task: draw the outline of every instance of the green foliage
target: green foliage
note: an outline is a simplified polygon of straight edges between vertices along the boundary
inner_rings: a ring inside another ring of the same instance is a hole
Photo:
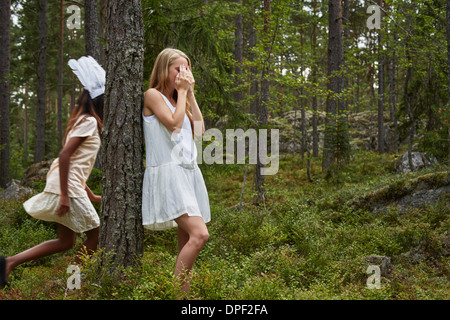
[[[22,205],[23,199],[19,201],[8,201],[0,200],[0,223],[2,226],[0,234],[0,251],[2,255],[10,255],[26,249],[50,238],[56,235],[55,229],[53,225],[42,221],[37,220],[29,216],[25,211]]]
[[[86,183],[94,194],[101,194],[102,180],[102,171],[99,169],[94,167]]]
[[[208,128],[215,127],[218,120],[227,119],[227,127],[239,127],[254,126],[254,103],[259,100],[263,68],[270,68],[264,74],[270,82],[268,107],[269,117],[273,118],[302,107],[311,110],[311,100],[316,97],[319,111],[324,111],[326,97],[333,94],[327,90],[327,1],[272,0],[267,29],[265,31],[262,1],[180,1],[142,0],[145,34],[144,89],[148,88],[148,81],[157,54],[166,47],[176,47],[186,52],[191,58],[196,82],[196,96]],[[385,0],[387,5],[380,29],[367,30],[367,1],[350,1],[349,21],[344,27],[350,37],[345,40],[345,68],[338,75],[347,79],[346,87],[338,97],[347,103],[348,113],[377,110],[377,64],[381,54],[392,60],[396,54],[395,91],[390,93],[385,82],[385,114],[393,107],[388,95],[396,94],[399,141],[404,141],[407,136],[410,121],[405,109],[405,98],[410,99],[417,135],[418,149],[427,151],[443,161],[448,161],[448,89],[446,67],[445,1]],[[38,35],[37,24],[39,4],[37,0],[21,0],[12,2],[13,23],[11,29],[11,99],[10,107],[11,177],[19,180],[33,159]],[[55,103],[57,92],[59,36],[59,23],[51,23],[59,18],[59,2],[49,2],[48,6],[46,158],[54,158],[62,145],[58,136]],[[67,119],[71,98],[76,98],[81,87],[67,66],[68,59],[84,55],[84,28],[70,31],[64,26],[63,115],[63,129]],[[336,169],[342,166],[340,159],[348,159],[349,144],[346,126],[337,125],[326,128],[331,131],[333,150],[338,158]],[[240,64],[235,56],[236,18],[242,16],[243,60]],[[404,80],[408,66],[413,68],[412,77],[408,88],[404,88]],[[243,93],[242,101],[235,101],[234,95],[238,90]],[[105,17],[105,7],[101,7],[100,16]],[[255,85],[259,86],[255,93],[250,90]],[[26,105],[28,122],[24,122]],[[378,44],[378,35],[382,36],[382,42]],[[250,42],[254,31],[255,43]],[[82,18],[85,9],[80,5]],[[243,72],[237,75],[237,66]],[[25,151],[25,136],[28,141]]]
[[[374,214],[362,204],[361,199],[382,199],[389,194],[390,198],[403,194],[402,190],[424,183],[437,187],[445,183],[446,176],[440,167],[404,175],[400,175],[390,172],[396,157],[366,152],[354,153],[351,164],[344,166],[341,171],[348,177],[338,183],[327,180],[320,170],[312,170],[314,181],[310,183],[298,157],[282,155],[277,176],[267,177],[268,197],[265,208],[251,205],[252,192],[250,183],[246,186],[242,211],[237,208],[244,171],[238,165],[232,169],[214,165],[206,171],[213,218],[208,225],[210,239],[201,252],[192,272],[190,299],[448,299],[448,232],[450,225],[449,208],[442,203],[429,204],[419,209],[390,207]],[[124,269],[120,273],[112,274],[108,272],[108,259],[100,259],[104,252],[100,250],[90,258],[85,258],[82,267],[82,285],[80,290],[66,291],[67,267],[73,263],[75,250],[26,264],[15,270],[11,276],[11,288],[0,290],[0,299],[176,299],[180,295],[172,277],[177,254],[176,229],[159,232],[145,232],[145,251],[140,266]],[[54,226],[29,218],[21,206],[22,201],[1,202],[0,245],[2,253],[12,254],[55,236]],[[368,290],[365,258],[372,255],[390,256],[392,263],[391,271],[381,277],[381,289]],[[94,173],[91,184],[93,188],[101,179],[99,171]],[[321,167],[319,159],[312,161],[312,167]],[[252,180],[252,170],[248,171],[247,182]]]

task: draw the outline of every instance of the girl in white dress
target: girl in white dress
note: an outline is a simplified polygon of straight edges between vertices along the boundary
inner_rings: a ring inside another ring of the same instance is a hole
[[[210,210],[207,190],[200,170],[196,162],[197,152],[193,138],[193,122],[201,126],[199,134],[203,134],[204,130],[203,117],[194,95],[194,87],[195,83],[191,70],[190,59],[181,51],[169,48],[162,51],[157,57],[150,79],[150,89],[145,92],[143,114],[146,151],[146,167],[143,183],[143,192],[142,211],[144,227],[151,230],[162,230],[178,226],[178,254],[175,271],[175,279],[180,282],[180,287],[185,293],[189,293],[190,271],[199,253],[209,237],[206,223],[210,221]]]
[[[100,222],[98,215],[91,202],[101,202],[101,196],[95,196],[86,184],[88,178],[92,170],[101,141],[100,136],[102,128],[103,106],[103,99],[105,80],[105,70],[90,56],[82,57],[78,60],[71,59],[68,64],[84,86],[84,90],[81,95],[69,118],[62,149],[59,154],[59,158],[54,160],[47,175],[46,185],[43,192],[32,197],[23,204],[26,211],[35,218],[58,223],[58,238],[44,242],[16,255],[5,258],[0,258],[0,286],[4,286],[11,271],[20,264],[72,248],[75,243],[76,233],[86,233],[87,238],[82,247],[87,253],[91,253],[97,248]],[[79,254],[75,262],[79,263]]]

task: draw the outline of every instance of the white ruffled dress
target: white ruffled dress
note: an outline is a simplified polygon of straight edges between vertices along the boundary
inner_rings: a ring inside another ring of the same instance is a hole
[[[142,204],[143,227],[150,230],[164,230],[177,226],[175,219],[186,213],[190,216],[201,216],[206,224],[211,219],[209,201],[207,191],[201,171],[196,163],[197,151],[193,138],[190,121],[186,115],[184,121],[182,130],[178,133],[170,131],[153,115],[148,117],[143,116],[143,121],[146,152],[146,167],[143,181]],[[175,109],[166,97],[161,93],[167,105],[174,114]]]
[[[73,137],[87,137],[71,156],[70,163],[68,181],[69,210],[65,215],[61,217],[56,214],[60,200],[59,165],[59,158],[54,160],[47,175],[46,186],[43,192],[36,195],[27,200],[23,205],[27,213],[33,217],[41,220],[59,223],[69,228],[76,233],[82,233],[100,226],[100,220],[96,210],[89,199],[85,190],[86,182],[92,170],[101,143],[96,120],[93,116],[81,116],[67,136],[66,143]]]

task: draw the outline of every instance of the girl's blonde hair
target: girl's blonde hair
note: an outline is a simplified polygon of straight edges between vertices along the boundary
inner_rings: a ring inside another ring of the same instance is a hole
[[[191,62],[189,58],[185,53],[180,50],[171,48],[167,48],[160,52],[155,61],[153,69],[150,78],[150,83],[149,88],[154,88],[161,92],[165,92],[168,86],[169,67],[173,64],[176,59],[181,57],[186,59],[188,63],[189,69],[192,70],[191,66]],[[192,115],[190,109],[190,104],[187,98],[186,103],[186,113],[191,123],[191,127],[193,128],[193,124]],[[177,91],[175,90],[172,98],[177,102]]]

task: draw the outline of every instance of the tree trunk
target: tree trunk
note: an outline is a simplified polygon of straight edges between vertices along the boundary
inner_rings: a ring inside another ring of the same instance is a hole
[[[45,157],[45,129],[46,85],[46,57],[47,35],[47,24],[46,20],[47,8],[47,0],[40,0],[39,20],[38,25],[39,30],[38,55],[37,93],[36,120],[34,159],[34,163],[43,161]]]
[[[28,167],[28,117],[28,96],[29,98],[28,91],[28,84],[25,84],[25,89],[24,110],[24,143],[23,150],[24,148],[23,157],[23,165],[24,167]]]
[[[10,150],[10,139],[9,135],[10,125],[10,74],[10,18],[11,14],[10,7],[11,5],[10,0],[1,0],[0,3],[0,66],[0,142],[0,187],[5,187],[9,180]]]
[[[382,52],[382,37],[381,32],[378,36],[378,48],[379,52],[378,73],[378,152],[381,154],[385,152],[385,141],[384,118],[384,60],[384,55]],[[383,5],[383,0],[379,0],[379,5],[382,9]],[[380,16],[380,20],[382,19]]]
[[[447,56],[448,60],[447,60],[448,82],[448,90],[449,100],[450,98],[450,0],[447,0],[446,14],[446,18],[447,24],[446,23],[447,31],[446,37],[447,39]]]
[[[102,205],[102,217],[100,245],[107,252],[114,251],[113,260],[113,266],[128,266],[138,263],[138,259],[143,253],[143,232],[141,206],[142,200],[143,156],[143,139],[141,110],[143,103],[143,63],[144,59],[143,38],[143,24],[141,0],[118,0],[108,2],[107,6],[106,49],[106,78],[104,123],[102,147],[102,168],[103,172]]]
[[[254,18],[250,17],[249,43],[249,61],[254,63],[255,59],[255,54],[253,51],[256,47],[257,40],[256,37],[256,33],[254,25]],[[250,107],[250,113],[256,116],[257,112],[257,106],[259,103],[259,98],[257,94],[259,89],[259,85],[257,80],[253,79],[251,83],[250,90],[250,95],[252,99]],[[254,75],[257,74],[257,68],[253,63],[250,68],[250,73]]]
[[[359,113],[360,103],[360,98],[359,100],[360,94],[360,76],[359,71],[356,76],[356,108],[355,112],[358,113]]]
[[[339,108],[339,98],[334,95],[341,94],[342,84],[342,75],[336,73],[340,71],[342,66],[343,58],[342,27],[341,6],[341,0],[329,0],[329,27],[328,50],[328,71],[327,69],[328,83],[327,88],[334,96],[327,96],[326,107],[325,132],[323,156],[322,163],[322,170],[326,170],[335,160],[336,154],[336,131],[337,125],[336,121],[337,111]]]
[[[97,0],[85,0],[85,35],[86,33],[85,45],[86,55],[92,56],[98,63],[102,65],[103,63],[102,45],[98,39],[100,28],[99,30],[100,21],[98,13]],[[97,156],[94,166],[101,170],[101,156],[102,151],[100,150]]]
[[[257,120],[259,125],[266,125],[268,121],[268,106],[267,106],[269,99],[269,81],[270,59],[270,51],[269,42],[270,34],[269,29],[270,21],[269,23],[271,8],[270,0],[264,0],[263,16],[264,20],[263,35],[264,33],[264,43],[265,58],[263,64],[261,79],[261,98],[257,110]],[[265,196],[265,176],[260,173],[263,166],[258,155],[257,163],[255,167],[255,185],[256,195],[254,200],[255,204],[259,204],[262,200],[264,204]],[[259,144],[259,149],[262,147]]]
[[[409,128],[409,132],[408,155],[408,162],[410,170],[413,171],[414,169],[412,158],[412,153],[413,141],[415,132],[414,117],[411,107],[408,90],[409,83],[412,78],[412,74],[411,59],[409,50],[409,46],[407,43],[406,47],[408,63],[408,66],[406,74],[404,92],[404,100],[406,108],[407,113],[409,117],[410,123]]]
[[[385,152],[385,140],[384,119],[384,64],[385,66],[384,60],[384,56],[381,54],[379,54],[379,59],[378,82],[378,138],[378,152],[381,154]],[[381,40],[381,36],[379,36],[380,42]]]
[[[300,149],[302,165],[304,161],[304,155],[307,149],[306,144],[306,134],[307,130],[306,125],[306,120],[305,99],[303,99],[304,92],[303,91],[303,87],[300,87],[299,90],[298,105],[300,105],[301,120],[300,124],[301,140],[300,145],[301,145]],[[299,52],[301,57],[303,55],[304,45],[304,37],[303,39],[304,31],[304,26],[302,17],[300,15],[299,20],[300,46]],[[300,74],[303,74],[304,66],[304,61],[302,60],[299,65]],[[302,8],[304,4],[303,0],[300,3]],[[295,106],[295,110],[295,114],[297,111],[297,106]],[[296,115],[295,118],[296,120]]]
[[[64,0],[60,0],[60,21],[59,46],[59,50],[58,81],[58,93],[57,106],[58,128],[58,140],[61,144],[63,137],[62,118],[62,109],[63,87],[63,73],[64,67],[63,50],[64,28]]]
[[[313,157],[319,157],[319,137],[317,128],[318,124],[317,118],[318,110],[317,96],[314,92],[312,99],[313,116],[312,119],[313,134],[312,141]],[[318,62],[316,62],[316,56],[317,34],[317,20],[313,23],[312,40],[312,54],[314,61],[312,65],[312,81],[315,85],[317,82],[317,68]],[[314,17],[316,18],[317,4],[317,0],[314,0]]]
[[[243,52],[243,19],[242,14],[238,13],[235,18],[235,28],[236,26],[235,35],[235,54],[234,52],[236,62],[235,69],[235,74],[236,78],[235,87],[240,88],[235,92],[235,101],[237,104],[238,109],[240,107],[239,103],[243,98],[243,93],[241,89],[240,90],[242,72]],[[236,0],[237,4],[240,5],[240,0]]]
[[[308,153],[307,136],[306,108],[307,101],[303,98],[304,94],[304,88],[300,86],[300,95],[299,100],[301,115],[301,123],[300,127],[301,133],[301,159],[303,165],[305,152]],[[303,56],[304,54],[304,24],[302,16],[300,16],[299,24],[300,34],[300,55]],[[302,75],[304,68],[304,61],[300,61],[300,71]],[[304,4],[304,0],[302,0],[300,4],[303,9]]]
[[[348,54],[348,50],[351,46],[350,31],[350,23],[349,19],[350,9],[350,0],[343,0],[342,10],[343,38],[343,65],[345,69],[345,73],[342,80],[342,91],[344,91],[348,86],[349,81],[348,80],[349,69],[348,64],[345,60]],[[347,110],[347,99],[345,98],[341,100],[342,110]]]
[[[446,34],[447,40],[447,56],[448,60],[447,63],[448,83],[448,96],[450,101],[450,0],[447,0],[446,16],[447,24],[447,36]],[[449,161],[450,159],[450,123],[448,122],[447,121],[448,127],[448,152],[447,150]]]
[[[343,96],[338,103],[338,128],[337,133],[339,137],[337,149],[338,147],[338,162],[342,161],[345,163],[349,163],[350,159],[350,140],[349,135],[348,106],[347,97]],[[341,5],[342,27],[345,23],[347,25],[343,32],[344,39],[342,41],[343,45],[342,52],[341,65],[343,66],[344,74],[342,75],[340,92],[343,93],[348,86],[348,78],[349,69],[345,62],[344,48],[347,48],[351,46],[350,34],[349,30],[350,26],[349,18],[350,10],[350,0],[344,0],[344,6]]]
[[[398,135],[397,130],[398,126],[397,121],[397,104],[396,81],[396,77],[395,79],[397,61],[395,49],[394,49],[391,56],[388,61],[388,78],[389,96],[390,114],[390,118],[393,123],[393,132],[391,136],[390,146],[389,147],[389,151],[398,152]],[[396,41],[396,37],[394,32],[394,42]]]
[[[99,40],[99,19],[97,5],[97,0],[85,0],[85,44],[86,54],[91,56],[96,59],[99,64],[103,64],[102,57],[102,46]]]

